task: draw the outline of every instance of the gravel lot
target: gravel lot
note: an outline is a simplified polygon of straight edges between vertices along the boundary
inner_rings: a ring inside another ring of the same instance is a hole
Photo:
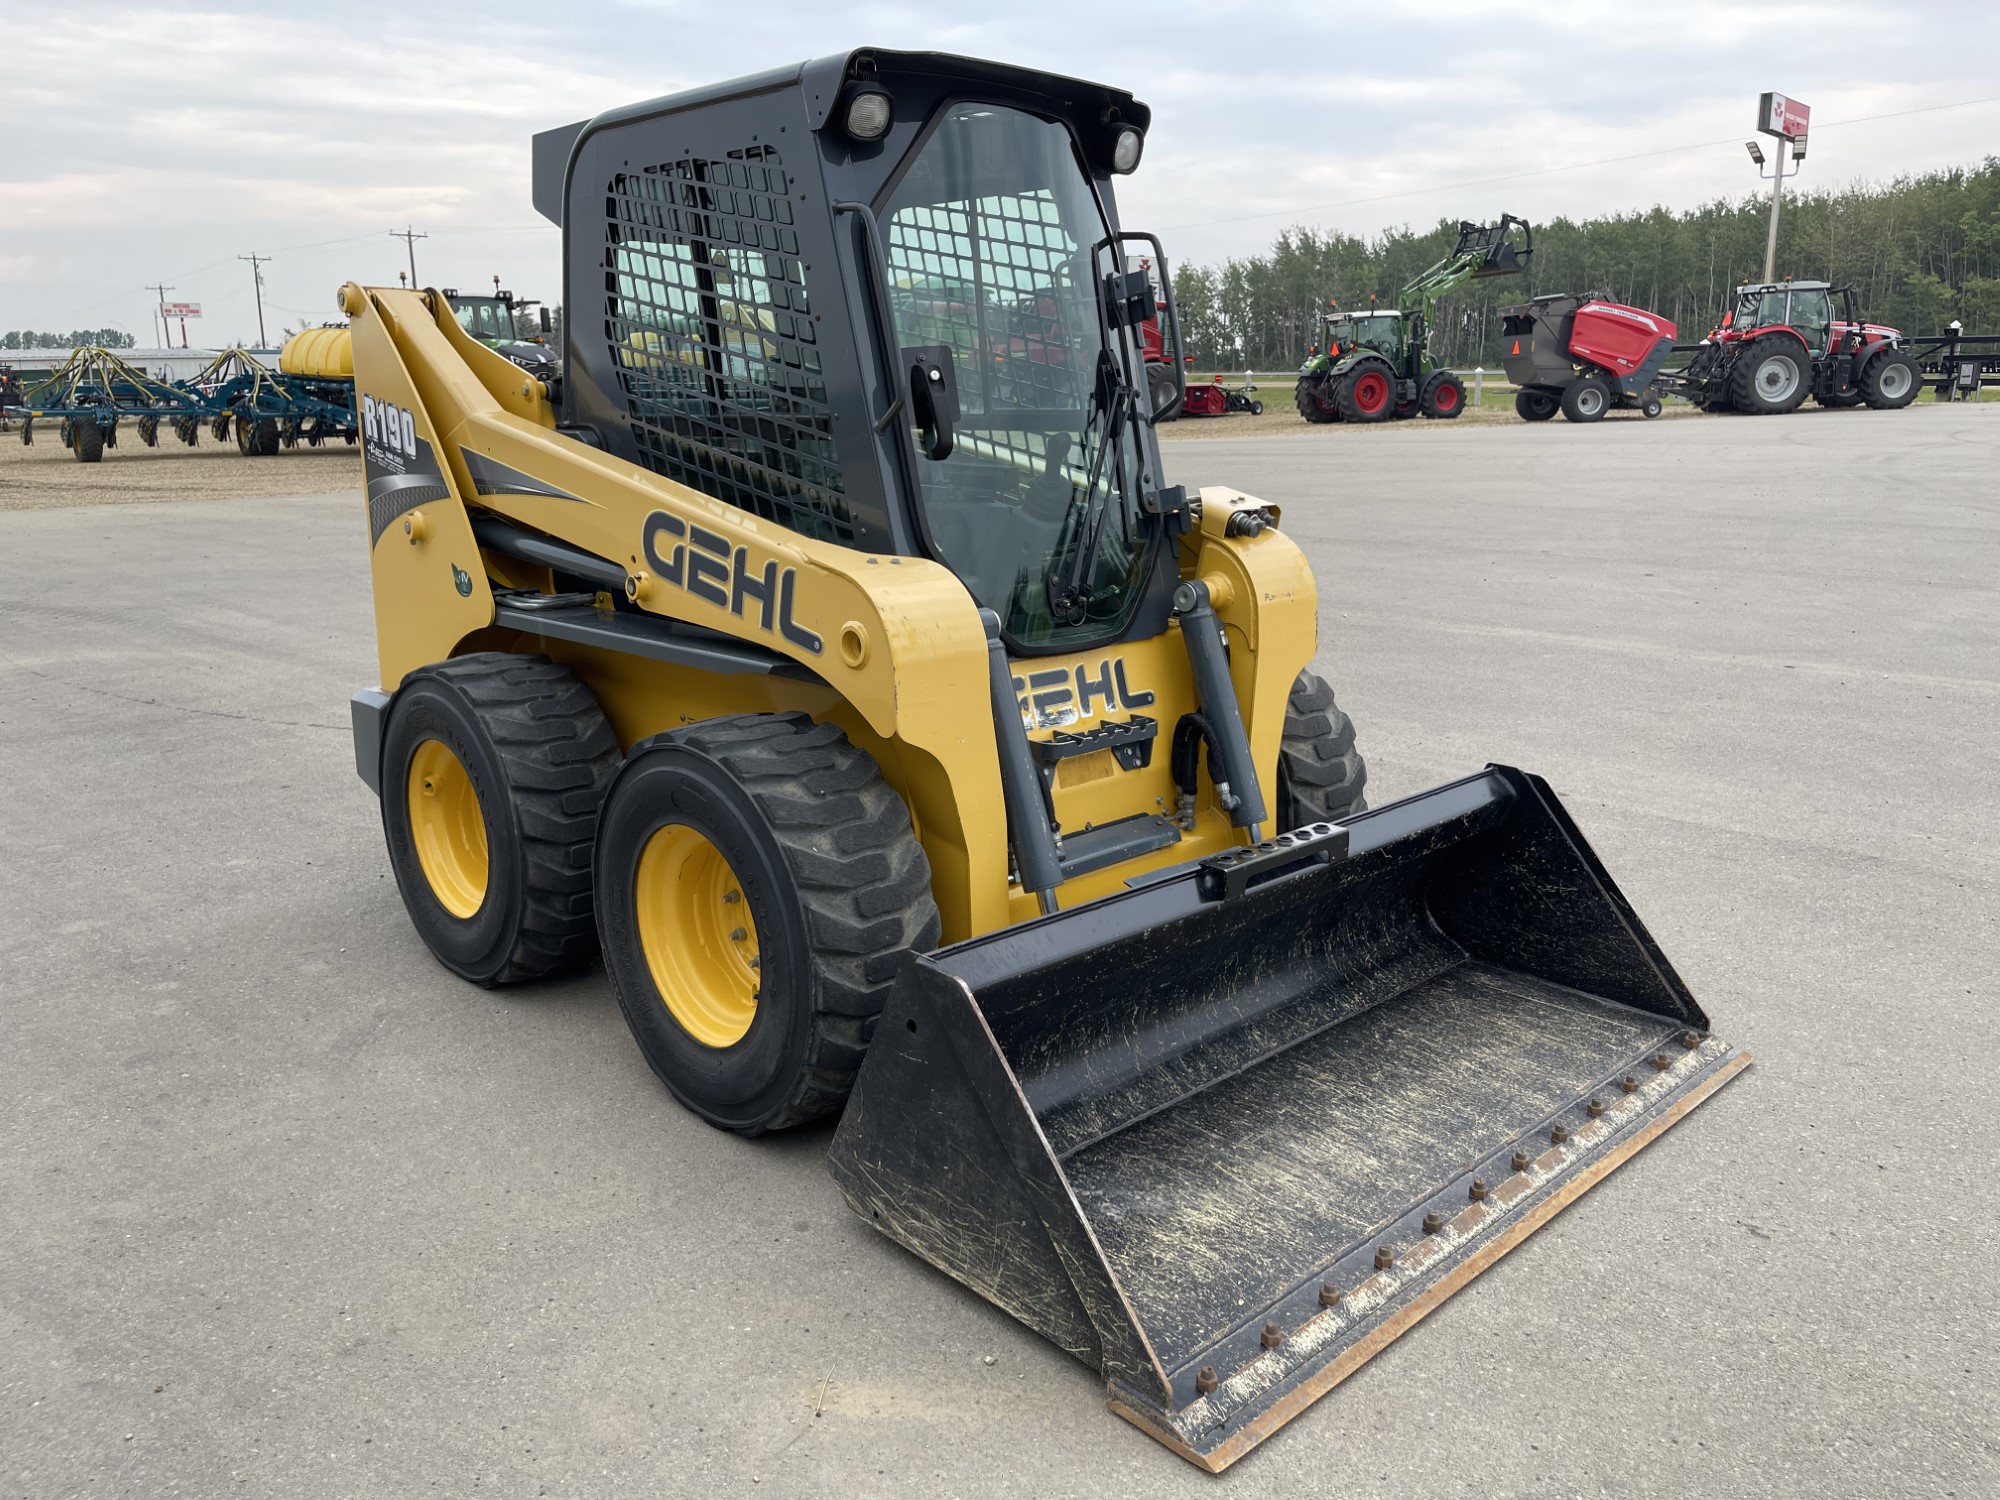
[[[129,422],[121,432],[122,442],[95,464],[81,464],[59,443],[55,423],[38,423],[33,446],[21,444],[18,421],[0,433],[0,511],[78,506],[143,504],[177,500],[226,499],[312,494],[362,484],[358,449],[339,443],[317,449],[301,446],[267,457],[249,458],[236,451],[233,440],[218,444],[204,429],[198,446],[189,448],[167,434],[157,448],[146,449]]]
[[[0,880],[0,1139],[0,1494],[27,1496],[1090,1496],[1987,1496],[2000,1489],[2000,1275],[1986,1200],[2000,1153],[1994,988],[2000,948],[2000,407],[1544,426],[1419,424],[1177,447],[1171,476],[1276,500],[1321,581],[1321,660],[1359,723],[1378,802],[1500,759],[1548,776],[1716,1021],[1759,1065],[1218,1482],[1107,1415],[1091,1373],[853,1220],[824,1171],[825,1128],[756,1143],[720,1136],[671,1104],[632,1046],[601,973],[521,991],[477,992],[443,973],[414,938],[386,869],[374,804],[353,773],[344,699],[375,676],[358,495],[247,496],[351,484],[344,454],[114,453],[96,472],[0,435],[0,784],[8,811]]]

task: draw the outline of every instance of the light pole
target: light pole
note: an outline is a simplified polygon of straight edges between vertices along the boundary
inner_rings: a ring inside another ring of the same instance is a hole
[[[1780,136],[1776,145],[1776,157],[1767,172],[1765,157],[1757,142],[1747,140],[1746,149],[1762,175],[1772,181],[1772,195],[1766,253],[1763,270],[1763,280],[1767,285],[1774,281],[1776,252],[1780,218],[1782,186],[1785,180],[1798,174],[1797,163],[1803,161],[1806,142],[1802,139],[1795,144],[1792,170],[1786,172],[1787,141]]]

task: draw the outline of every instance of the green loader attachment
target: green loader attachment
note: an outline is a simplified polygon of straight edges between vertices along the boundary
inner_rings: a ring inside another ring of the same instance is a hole
[[[1218,1471],[1242,1456],[1718,1088],[1750,1058],[1723,1042],[1544,782],[1498,766],[1340,824],[1318,824],[1157,877],[1117,896],[914,958],[892,995],[832,1148],[832,1168],[851,1206],[879,1229],[1103,1373],[1113,1409],[1194,1463]]]

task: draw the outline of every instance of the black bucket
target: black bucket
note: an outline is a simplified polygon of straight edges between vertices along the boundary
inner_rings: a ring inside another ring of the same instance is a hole
[[[1218,1470],[1248,1451],[1746,1065],[1749,1057],[1708,1035],[1706,1018],[1542,780],[1495,766],[1400,803],[1184,869],[1130,891],[915,959],[890,1000],[831,1150],[831,1167],[851,1206],[880,1229],[1104,1373],[1114,1409],[1196,1463]]]

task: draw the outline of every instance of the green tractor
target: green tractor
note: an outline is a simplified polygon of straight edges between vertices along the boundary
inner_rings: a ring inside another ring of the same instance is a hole
[[[1320,316],[1325,352],[1316,347],[1299,372],[1294,400],[1307,422],[1373,422],[1416,415],[1434,418],[1457,418],[1465,404],[1464,386],[1451,371],[1433,368],[1427,354],[1430,329],[1437,302],[1466,281],[1521,273],[1532,255],[1532,230],[1526,221],[1505,213],[1497,225],[1460,224],[1458,241],[1452,252],[1401,288],[1398,298],[1403,310],[1333,311]],[[1509,229],[1519,229],[1522,242],[1518,249],[1509,237]]]

